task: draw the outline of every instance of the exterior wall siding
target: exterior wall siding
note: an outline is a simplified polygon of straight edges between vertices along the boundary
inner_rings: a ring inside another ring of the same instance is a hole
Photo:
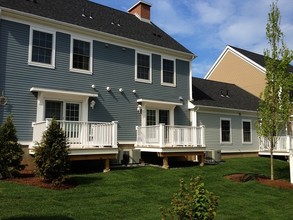
[[[88,121],[118,121],[118,141],[128,141],[134,142],[136,137],[135,125],[136,126],[141,124],[141,115],[136,111],[137,101],[139,98],[160,100],[174,102],[179,102],[178,97],[182,96],[186,104],[175,108],[175,124],[189,125],[187,103],[189,92],[189,74],[190,70],[188,61],[176,60],[177,86],[173,87],[161,86],[161,55],[157,54],[152,54],[152,73],[153,79],[151,84],[135,82],[135,49],[123,47],[102,42],[95,40],[93,42],[93,75],[73,72],[69,71],[71,34],[56,32],[56,65],[55,69],[51,69],[33,66],[28,65],[28,50],[30,26],[5,20],[0,20],[1,36],[0,46],[1,50],[0,69],[1,73],[0,90],[5,90],[5,94],[9,100],[8,106],[0,107],[0,123],[9,113],[13,114],[20,141],[32,141],[32,122],[36,122],[37,93],[30,92],[30,87],[39,87],[51,89],[66,90],[90,93],[96,93],[100,96],[95,99],[96,104],[94,109],[89,108],[88,113]],[[107,85],[113,89],[109,93],[106,89]],[[96,87],[95,91],[90,87],[93,83]],[[118,92],[119,88],[123,89],[122,93]],[[136,95],[131,91],[137,90]]]
[[[255,128],[256,118],[249,116],[251,117],[233,115],[209,113],[199,112],[197,115],[197,123],[205,125],[206,130],[205,131],[206,136],[205,137],[207,149],[220,150],[225,153],[232,152],[241,152],[258,151],[258,138],[257,133]],[[220,131],[221,133],[220,124],[220,118],[226,118],[231,120],[231,124],[232,132],[231,136],[232,138],[232,144],[225,144],[221,143],[220,138]],[[251,120],[252,132],[252,143],[242,143],[242,120]]]
[[[245,61],[241,58],[233,53],[228,51],[223,58],[218,64],[211,74],[208,79],[211,80],[229,83],[235,84],[241,88],[249,92],[259,98],[262,91],[263,92],[265,85],[265,81],[266,75],[251,64]]]

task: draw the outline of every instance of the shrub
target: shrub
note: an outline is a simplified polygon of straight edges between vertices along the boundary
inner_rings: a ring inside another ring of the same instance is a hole
[[[177,219],[182,220],[186,219],[209,220],[213,220],[216,214],[216,210],[218,203],[218,198],[212,193],[207,190],[204,185],[202,178],[199,176],[197,177],[192,177],[188,186],[182,178],[180,181],[180,188],[179,192],[175,193],[172,199],[170,208],[161,208],[162,218],[166,219],[169,215],[171,219]]]
[[[35,149],[35,161],[38,173],[44,180],[46,182],[57,184],[61,184],[65,176],[69,169],[69,165],[68,146],[66,141],[66,137],[63,130],[60,127],[57,121],[54,118],[47,130],[43,133],[42,140]]]
[[[13,122],[13,117],[14,116],[10,115],[6,118],[6,120],[0,128],[0,179],[3,179],[11,177],[19,171],[25,167],[21,164],[21,163],[23,156],[24,153],[22,149],[20,144],[18,143],[18,139],[16,133],[16,129]]]

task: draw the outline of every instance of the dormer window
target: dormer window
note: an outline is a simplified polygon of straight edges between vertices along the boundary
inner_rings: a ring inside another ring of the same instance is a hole
[[[32,65],[50,68],[55,68],[55,33],[53,32],[31,28],[30,34],[29,55],[29,64]]]

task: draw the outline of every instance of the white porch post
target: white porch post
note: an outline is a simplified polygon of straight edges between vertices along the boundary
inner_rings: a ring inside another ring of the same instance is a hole
[[[113,126],[112,127],[112,144],[114,148],[115,148],[119,147],[117,145],[117,130],[118,126],[116,125],[118,125],[118,121],[112,121]]]
[[[293,139],[291,135],[291,138],[290,136],[287,137],[290,137],[289,140],[289,161],[290,177],[290,181],[293,186],[293,142],[292,144]]]
[[[191,133],[192,137],[191,135],[192,141],[192,146],[197,146],[197,142],[198,136],[197,128],[198,127],[194,126],[192,128],[192,135]]]
[[[200,128],[201,126],[201,145],[204,146],[205,146],[205,126],[201,125]]]
[[[165,141],[164,142],[165,136],[165,128],[164,130],[165,126],[163,123],[159,125],[159,145],[161,148],[164,147]]]

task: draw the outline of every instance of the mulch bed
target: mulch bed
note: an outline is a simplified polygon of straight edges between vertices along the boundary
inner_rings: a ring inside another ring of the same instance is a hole
[[[70,179],[66,179],[62,184],[56,185],[49,183],[44,182],[43,179],[35,175],[33,172],[29,171],[23,171],[18,175],[20,176],[12,178],[5,180],[7,181],[16,183],[21,184],[29,185],[43,188],[55,190],[63,190],[70,189],[76,187],[76,184],[70,181]],[[284,189],[289,189],[293,190],[293,185],[289,182],[288,181],[279,179],[275,180],[271,180],[267,177],[262,175],[255,174],[251,174],[240,173],[236,174],[226,175],[225,178],[236,182],[243,183],[249,181],[255,180],[259,182],[261,184],[273,187]]]
[[[239,173],[237,174],[233,174],[225,176],[225,178],[233,181],[241,183],[254,180],[258,181],[261,184],[273,187],[284,189],[293,189],[293,185],[289,182],[285,180],[280,179],[274,180],[269,180],[271,179],[267,177],[262,175],[254,174],[249,174]]]
[[[10,178],[5,181],[7,181],[16,183],[21,184],[39,187],[42,188],[50,189],[55,190],[61,190],[70,189],[76,187],[76,184],[75,184],[70,181],[70,179],[64,179],[66,180],[62,183],[57,185],[43,181],[43,179],[37,176],[31,171],[21,171],[19,175],[16,177]]]

